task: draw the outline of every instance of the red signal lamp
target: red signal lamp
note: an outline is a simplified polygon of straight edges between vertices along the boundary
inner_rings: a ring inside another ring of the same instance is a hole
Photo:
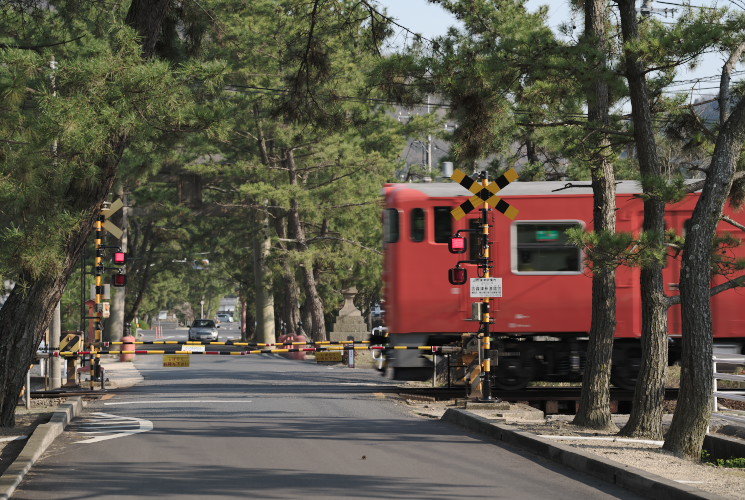
[[[465,284],[468,278],[468,274],[465,268],[456,267],[449,269],[448,275],[449,283],[452,285],[461,285]]]
[[[124,274],[118,273],[112,275],[112,283],[114,287],[122,287],[126,286],[126,275]]]
[[[126,253],[124,252],[118,251],[114,253],[113,263],[119,265],[124,265],[126,261]]]
[[[449,239],[448,244],[448,248],[451,254],[452,253],[458,254],[467,252],[468,244],[467,239],[464,237],[458,236],[454,236]]]

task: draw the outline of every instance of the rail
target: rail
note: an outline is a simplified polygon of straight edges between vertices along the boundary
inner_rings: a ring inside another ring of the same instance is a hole
[[[729,392],[720,392],[718,389],[718,380],[724,380],[745,383],[745,374],[739,374],[719,372],[717,365],[722,364],[745,366],[745,355],[713,355],[713,374],[714,378],[713,383],[713,411],[715,416],[725,419],[741,423],[745,423],[745,411],[731,410],[725,408],[726,412],[720,411],[718,399],[721,398],[745,402],[745,390]]]

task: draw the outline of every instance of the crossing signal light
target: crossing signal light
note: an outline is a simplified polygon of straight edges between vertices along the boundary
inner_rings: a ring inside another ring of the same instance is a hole
[[[124,252],[118,251],[114,253],[113,263],[119,265],[124,265],[126,262],[126,253]]]
[[[465,268],[456,267],[449,269],[448,275],[449,281],[451,285],[462,285],[466,283],[468,278],[468,274]]]
[[[112,282],[113,286],[118,287],[122,287],[126,286],[126,275],[121,273],[117,273],[112,275]]]
[[[467,252],[468,243],[466,238],[461,236],[454,236],[450,238],[448,244],[448,248],[451,254],[452,253],[458,254]]]

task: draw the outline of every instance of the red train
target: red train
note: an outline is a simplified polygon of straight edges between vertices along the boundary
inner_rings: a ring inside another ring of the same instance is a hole
[[[492,336],[498,338],[498,363],[491,363],[494,388],[519,389],[534,380],[561,381],[580,381],[591,320],[591,275],[584,267],[582,251],[568,244],[565,229],[577,226],[592,230],[592,190],[588,182],[577,182],[569,187],[563,182],[513,182],[498,194],[520,212],[513,222],[496,210],[489,211],[492,277],[502,277],[503,297],[491,300]],[[458,230],[476,227],[482,211],[476,209],[457,222],[450,211],[473,195],[457,183],[428,183],[420,184],[390,184],[385,186],[384,233],[384,270],[385,320],[391,345],[441,345],[460,340],[464,332],[478,332],[479,322],[472,319],[472,303],[483,299],[471,299],[468,285],[450,285],[447,272],[460,260],[469,259],[468,254],[450,254],[447,241]],[[639,268],[621,267],[617,273],[617,317],[611,381],[619,387],[633,388],[640,364],[641,304]],[[745,290],[733,289],[712,297],[715,350],[739,354],[745,352]],[[638,182],[622,181],[617,186],[617,231],[639,233],[643,222],[643,203]],[[396,379],[424,379],[432,375],[432,362],[414,350],[391,350],[388,362]],[[699,196],[698,192],[667,208],[667,227],[683,234]],[[681,328],[680,305],[669,310],[670,363],[678,359]],[[677,295],[681,260],[671,253],[664,271],[665,293]],[[743,240],[743,231],[723,221],[718,230]],[[726,215],[745,225],[745,213],[735,213],[728,205]],[[476,265],[465,264],[469,277],[476,277]],[[737,257],[745,257],[744,247],[733,249]],[[476,241],[470,242],[471,251],[480,247]],[[715,276],[714,285],[726,279]]]

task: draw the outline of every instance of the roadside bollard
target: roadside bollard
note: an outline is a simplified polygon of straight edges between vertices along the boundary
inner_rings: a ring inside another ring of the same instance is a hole
[[[135,351],[135,339],[132,335],[122,337],[121,341],[123,342],[121,349],[123,351]],[[130,353],[126,354],[122,353],[120,356],[120,362],[129,362],[133,361],[135,357],[135,353]]]
[[[306,360],[306,352],[298,352],[296,353],[291,353],[295,355],[292,359],[302,360]],[[295,335],[293,342],[307,342],[307,338],[303,335]],[[306,348],[308,345],[297,345],[292,347],[301,348]]]

